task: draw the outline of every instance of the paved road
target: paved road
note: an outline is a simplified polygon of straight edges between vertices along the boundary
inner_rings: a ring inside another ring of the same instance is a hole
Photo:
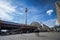
[[[24,34],[20,34],[12,35],[4,36],[0,36],[0,40],[60,40],[60,32],[43,32],[39,33],[40,36],[39,37],[34,34],[36,33]]]

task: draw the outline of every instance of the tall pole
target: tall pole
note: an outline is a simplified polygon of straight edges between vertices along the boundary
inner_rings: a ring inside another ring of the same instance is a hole
[[[25,15],[26,13],[25,18],[25,23],[27,26],[27,14],[28,10],[29,9],[25,8]]]

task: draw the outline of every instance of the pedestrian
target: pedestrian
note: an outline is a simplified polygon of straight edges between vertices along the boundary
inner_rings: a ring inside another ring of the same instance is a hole
[[[35,35],[39,37],[39,29],[40,31],[39,27],[38,27],[35,34],[37,34]]]

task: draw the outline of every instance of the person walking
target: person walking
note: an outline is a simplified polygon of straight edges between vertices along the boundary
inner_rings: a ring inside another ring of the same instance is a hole
[[[35,35],[39,37],[39,31],[40,29],[41,28],[37,27]]]

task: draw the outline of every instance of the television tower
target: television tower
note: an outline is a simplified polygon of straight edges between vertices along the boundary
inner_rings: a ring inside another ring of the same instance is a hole
[[[29,9],[25,8],[25,23],[27,26],[27,14],[28,10]]]

